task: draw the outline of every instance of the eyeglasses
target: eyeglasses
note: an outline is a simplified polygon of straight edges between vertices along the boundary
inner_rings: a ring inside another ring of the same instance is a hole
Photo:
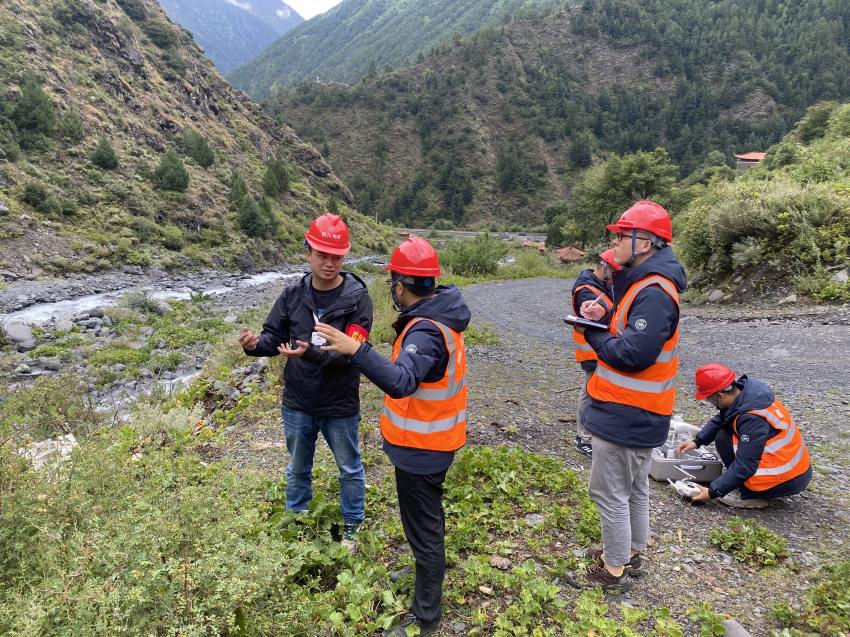
[[[719,402],[720,398],[720,394],[719,392],[709,396],[704,399],[709,404],[718,409],[720,408]]]
[[[613,240],[618,243],[626,239],[632,239],[632,234],[618,233],[614,235]],[[652,241],[649,237],[635,235],[635,239],[641,240]]]

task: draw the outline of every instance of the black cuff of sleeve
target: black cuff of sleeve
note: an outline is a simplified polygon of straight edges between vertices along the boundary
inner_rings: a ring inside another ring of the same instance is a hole
[[[720,492],[713,488],[709,488],[709,497],[712,499],[723,497],[724,496]]]
[[[361,354],[366,354],[372,348],[372,344],[367,341],[362,343],[356,352],[350,357],[349,361],[352,362]]]

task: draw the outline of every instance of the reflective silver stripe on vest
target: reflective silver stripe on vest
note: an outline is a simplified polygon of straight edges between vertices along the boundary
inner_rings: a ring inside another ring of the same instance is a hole
[[[654,285],[658,285],[664,289],[678,304],[678,294],[676,288],[669,281],[657,276],[651,276],[635,284],[629,289],[619,305],[621,307],[630,306],[637,294],[647,287]],[[616,328],[618,334],[622,334],[625,330],[627,318],[625,311],[618,318]]]
[[[793,469],[798,464],[802,457],[805,450],[805,446],[801,444],[800,447],[794,457],[788,462],[781,466],[769,468],[758,468],[754,475],[759,476],[765,476],[780,475]]]
[[[465,410],[460,412],[457,416],[437,421],[423,421],[399,416],[392,411],[385,405],[383,409],[383,414],[394,425],[400,429],[423,434],[428,434],[446,431],[449,431],[459,424],[466,421]]]
[[[663,363],[670,362],[677,358],[679,354],[678,344],[673,350],[667,351],[662,350],[656,359],[655,363]]]
[[[408,331],[413,325],[421,321],[428,321],[436,325],[441,332],[447,345],[448,357],[446,372],[448,380],[448,388],[424,388],[420,387],[408,397],[428,401],[440,401],[450,399],[457,395],[466,385],[465,376],[459,383],[455,382],[457,362],[457,349],[453,335],[445,325],[432,319],[419,318],[411,321],[402,336],[406,336]]]
[[[577,350],[581,351],[594,352],[593,348],[588,344],[575,344],[574,342],[574,348]]]
[[[637,379],[623,375],[605,366],[599,365],[595,373],[601,378],[613,384],[626,389],[647,393],[660,394],[676,387],[676,379],[675,377],[666,381],[650,381]]]
[[[792,442],[795,436],[796,427],[792,421],[790,426],[783,421],[776,417],[773,413],[768,410],[753,410],[749,412],[764,418],[776,429],[785,432],[773,442],[765,446],[764,451],[770,453],[774,453],[783,448]]]

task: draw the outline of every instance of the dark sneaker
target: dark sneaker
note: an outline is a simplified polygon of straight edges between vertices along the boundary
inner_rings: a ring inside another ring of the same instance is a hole
[[[359,529],[359,525],[346,523],[344,526],[340,543],[351,553],[356,551],[357,534]]]
[[[588,456],[592,456],[592,447],[591,442],[580,437],[576,435],[574,447],[577,451],[582,454]]]
[[[429,624],[426,624],[418,620],[414,613],[409,613],[402,618],[400,624],[387,631],[384,632],[384,637],[407,637],[407,628],[415,626],[419,628],[419,636],[422,637],[433,634],[440,626],[442,620],[439,619]]]
[[[639,552],[631,557],[629,561],[624,567],[628,572],[631,577],[639,577],[643,574],[642,567],[642,558]],[[589,549],[585,552],[585,556],[590,559],[596,564],[604,567],[603,553],[602,549]]]
[[[612,574],[603,566],[594,563],[586,570],[586,580],[590,586],[599,586],[606,591],[628,591],[633,585],[633,581],[629,575],[628,570],[624,568],[623,573],[619,577]]]

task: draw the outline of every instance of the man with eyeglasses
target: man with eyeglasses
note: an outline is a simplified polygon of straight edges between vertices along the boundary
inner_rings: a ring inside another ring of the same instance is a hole
[[[753,509],[766,507],[771,499],[798,494],[808,486],[812,476],[812,469],[808,452],[799,430],[787,409],[774,395],[770,388],[760,380],[742,375],[739,379],[733,371],[720,363],[709,363],[697,369],[695,377],[697,390],[695,400],[705,400],[719,411],[694,437],[693,441],[680,444],[678,450],[683,453],[713,442],[726,468],[723,474],[691,499],[696,502],[708,502],[715,499],[730,507]]]
[[[314,220],[305,234],[306,259],[311,270],[297,282],[285,288],[272,308],[259,336],[244,327],[238,341],[248,356],[284,356],[288,359],[283,371],[284,383],[281,413],[290,462],[287,467],[286,508],[298,514],[306,513],[312,499],[312,471],[317,437],[321,431],[339,467],[340,509],[343,520],[342,545],[351,552],[355,549],[358,529],[365,517],[365,476],[359,445],[360,402],[359,397],[360,374],[342,355],[320,349],[326,343],[313,329],[318,320],[338,326],[355,339],[365,343],[372,325],[373,306],[365,284],[357,275],[341,270],[344,257],[350,250],[348,227],[341,217],[326,212]]]
[[[331,326],[319,323],[315,330],[329,343],[323,348],[350,357],[350,363],[386,393],[380,426],[385,451],[395,467],[396,486],[403,529],[415,558],[416,574],[411,612],[385,635],[405,637],[407,627],[417,627],[421,636],[436,632],[441,622],[442,585],[445,572],[445,518],[442,504],[443,484],[455,452],[466,443],[466,358],[463,334],[472,315],[456,286],[436,286],[436,279],[441,273],[438,255],[427,240],[412,236],[395,249],[388,265],[393,303],[400,316],[393,326],[397,334],[390,361],[376,352],[368,342],[360,343]]]
[[[593,452],[589,492],[599,509],[602,529],[602,548],[587,551],[593,562],[587,573],[588,583],[608,589],[628,589],[633,583],[631,577],[641,575],[641,553],[646,549],[649,533],[649,473],[652,449],[666,443],[675,398],[678,367],[679,319],[679,294],[687,285],[685,273],[668,244],[673,240],[671,218],[664,208],[652,201],[638,201],[607,228],[615,233],[614,260],[624,268],[612,274],[614,307],[608,330],[584,330],[585,339],[597,355],[597,367],[587,384],[590,401],[584,412],[584,424],[590,433]],[[582,315],[595,321],[604,317],[605,309],[587,300],[581,307]]]

